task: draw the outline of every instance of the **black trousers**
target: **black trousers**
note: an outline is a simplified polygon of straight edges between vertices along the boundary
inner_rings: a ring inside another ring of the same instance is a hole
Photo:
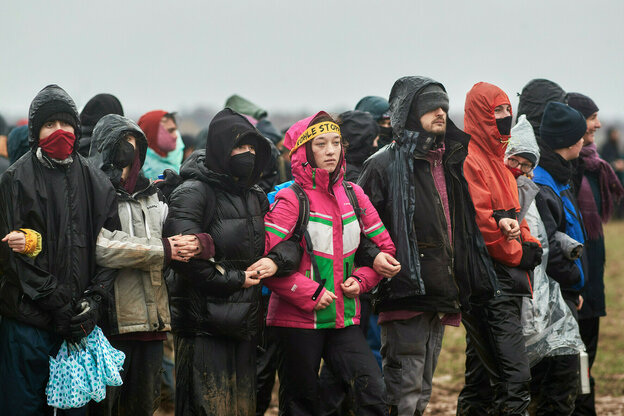
[[[473,305],[470,313],[464,313],[462,319],[467,332],[465,384],[458,398],[457,415],[524,415],[529,405],[530,399],[529,387],[530,373],[520,318],[522,298],[518,296],[499,296],[477,305]]]
[[[280,396],[280,415],[317,415],[330,413],[332,409],[325,399],[327,392],[319,386],[318,375],[322,357],[325,363],[345,386],[350,386],[349,390],[354,391],[352,407],[357,415],[387,415],[388,409],[384,402],[385,388],[379,367],[358,325],[340,329],[304,329],[276,327],[281,354],[279,373],[283,392]]]
[[[163,352],[163,341],[117,341],[113,339],[109,341],[113,347],[125,353],[126,357],[123,366],[122,379],[124,383],[120,386],[108,386],[105,399],[101,403],[89,402],[89,416],[151,416],[158,407],[160,402],[160,394]]]
[[[256,372],[257,376],[257,390],[256,415],[261,416],[265,414],[270,404],[277,371],[279,358],[277,338],[275,334],[275,329],[272,327],[265,326],[263,330],[260,344],[260,348],[257,354],[256,364],[257,364]],[[270,295],[263,295],[261,302],[264,312],[264,318],[266,319]]]
[[[257,340],[236,340],[223,337],[174,335],[175,350],[176,388],[175,415],[180,416],[194,415],[235,416],[247,416],[255,414],[256,408],[256,356]]]
[[[588,356],[590,375],[590,386],[591,390],[590,394],[582,395],[579,394],[576,401],[574,415],[596,416],[595,403],[595,381],[591,374],[591,369],[596,358],[599,334],[599,326],[600,320],[599,316],[594,318],[582,319],[579,320],[579,326],[581,337],[585,345]]]
[[[561,355],[550,357],[545,357],[532,368],[531,372],[533,379],[531,383],[531,393],[532,399],[531,408],[531,412],[541,416],[561,416],[572,415],[575,407],[575,400],[577,396],[579,376],[579,354],[572,355]]]

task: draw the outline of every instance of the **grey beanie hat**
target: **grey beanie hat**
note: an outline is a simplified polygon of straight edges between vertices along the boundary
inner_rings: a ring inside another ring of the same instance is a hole
[[[416,114],[419,119],[425,114],[438,108],[441,108],[448,113],[449,107],[449,99],[447,94],[439,84],[431,84],[422,89],[415,98]]]

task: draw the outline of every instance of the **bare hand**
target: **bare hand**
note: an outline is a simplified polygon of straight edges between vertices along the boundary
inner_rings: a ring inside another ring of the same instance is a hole
[[[352,299],[357,297],[360,293],[360,286],[358,281],[354,277],[350,277],[344,282],[340,284],[341,288],[345,296]]]
[[[502,218],[498,223],[500,229],[502,233],[506,236],[508,241],[510,241],[520,237],[520,227],[518,221],[514,219],[506,218]]]
[[[257,285],[260,283],[260,279],[257,278],[255,272],[245,271],[245,281],[242,287],[243,288],[248,288],[252,286]]]
[[[194,235],[176,235],[168,238],[171,248],[171,256],[172,260],[188,262],[191,258],[200,254],[202,249],[198,238]]]
[[[387,253],[381,252],[374,258],[373,268],[378,274],[386,278],[390,278],[397,274],[401,270],[401,266],[399,262],[392,256]]]
[[[272,276],[276,273],[278,268],[274,261],[267,257],[263,257],[247,268],[246,272],[254,272],[256,278],[261,279]]]
[[[581,296],[583,295],[579,295],[579,303],[577,307],[576,306],[577,311],[580,311],[581,307],[582,308],[584,301],[583,297]]]
[[[335,294],[327,290],[325,290],[314,308],[314,310],[319,310],[324,309],[330,305],[337,297]]]
[[[16,231],[12,231],[4,237],[1,241],[3,242],[7,242],[9,247],[15,252],[22,253],[25,249],[26,241],[25,234],[21,232]]]

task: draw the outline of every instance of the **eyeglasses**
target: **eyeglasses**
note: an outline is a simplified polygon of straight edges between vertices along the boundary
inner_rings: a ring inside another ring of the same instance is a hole
[[[529,173],[533,168],[534,167],[532,163],[520,163],[517,159],[509,157],[507,160],[508,165],[513,168],[517,168],[519,166],[521,171],[525,173]]]

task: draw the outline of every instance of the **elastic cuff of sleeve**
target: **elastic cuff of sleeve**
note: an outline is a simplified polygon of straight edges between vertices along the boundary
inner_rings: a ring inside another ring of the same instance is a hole
[[[209,233],[199,233],[194,235],[198,238],[202,248],[201,252],[199,256],[197,256],[199,259],[208,260],[214,257],[215,253],[215,249],[213,240]]]
[[[169,264],[171,260],[171,246],[169,241],[168,238],[162,238],[163,247],[164,253],[163,268],[166,268]]]
[[[36,257],[42,250],[42,239],[41,234],[33,230],[23,228],[19,230],[25,234],[25,247],[22,253],[32,258]]]

